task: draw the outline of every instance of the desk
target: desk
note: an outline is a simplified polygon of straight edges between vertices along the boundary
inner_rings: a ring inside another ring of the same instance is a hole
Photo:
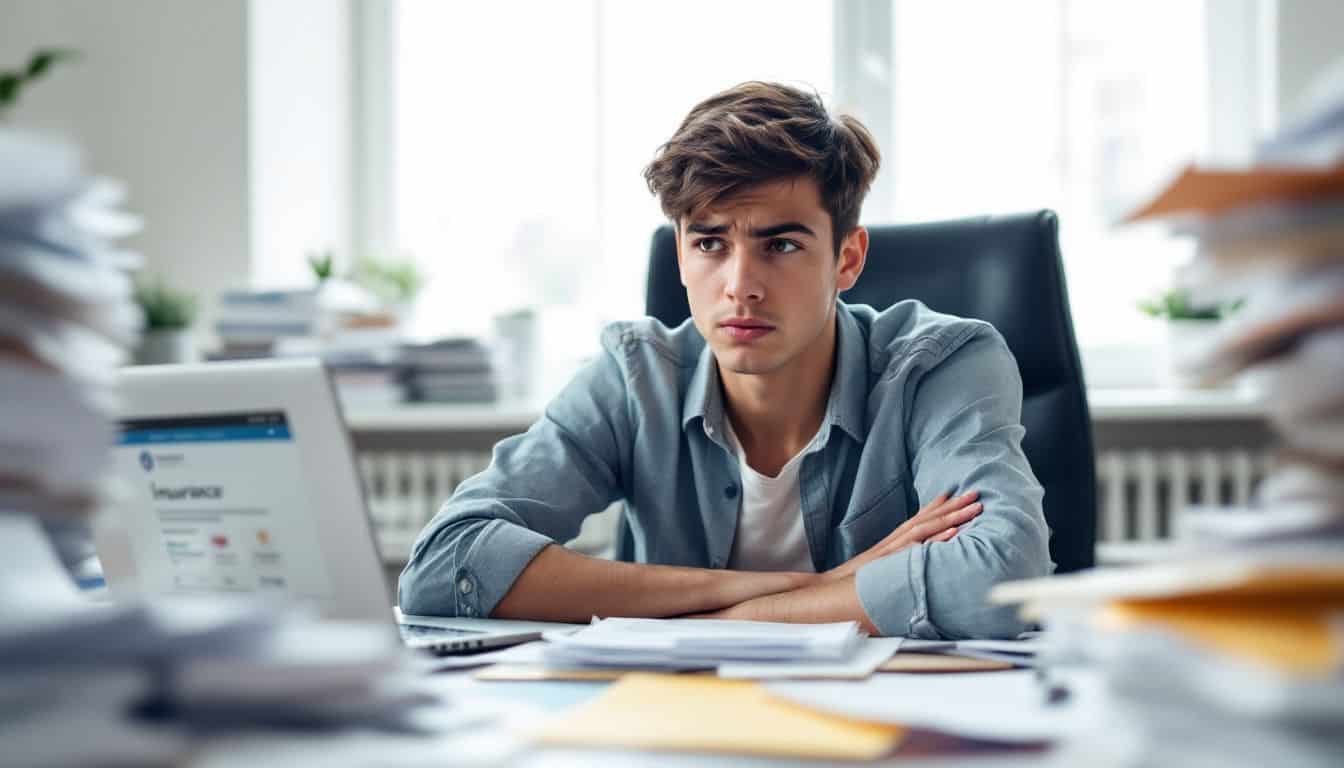
[[[286,768],[338,765],[384,765],[477,767],[502,765],[530,768],[573,768],[596,765],[643,766],[655,768],[802,766],[814,767],[825,763],[814,761],[780,760],[722,755],[544,748],[532,747],[516,734],[547,717],[600,693],[607,683],[535,682],[481,682],[473,679],[469,670],[434,674],[432,685],[463,707],[469,702],[498,714],[492,721],[431,737],[360,733],[307,735],[256,735],[211,740],[191,764],[216,768],[243,766]],[[1085,745],[1065,745],[1043,753],[989,756],[969,761],[964,757],[934,759],[892,758],[878,762],[854,764],[879,766],[968,765],[991,767],[1106,765],[1106,748],[1091,740]]]

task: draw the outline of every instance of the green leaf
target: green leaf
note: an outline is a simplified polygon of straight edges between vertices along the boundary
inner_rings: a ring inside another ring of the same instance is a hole
[[[334,252],[330,250],[309,253],[307,259],[313,273],[320,283],[332,277],[334,273]]]
[[[12,72],[5,72],[0,75],[0,105],[7,104],[15,100],[21,84],[22,80],[20,76]]]
[[[77,58],[78,53],[71,49],[39,49],[30,59],[27,67],[26,76],[30,79],[37,78],[43,74],[54,64],[58,62]]]

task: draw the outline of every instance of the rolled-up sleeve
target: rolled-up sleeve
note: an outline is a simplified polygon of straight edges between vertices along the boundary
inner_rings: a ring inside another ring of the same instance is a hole
[[[984,511],[949,541],[920,543],[865,565],[856,575],[857,591],[866,613],[883,635],[940,638],[1012,637],[1027,628],[1011,606],[991,606],[985,600],[990,587],[1002,581],[1048,575],[1053,569],[1048,550],[1049,533],[1042,510],[1043,492],[1020,446],[1024,431],[1021,422],[1022,384],[1015,360],[1000,336],[986,325],[911,385],[905,425],[874,422],[874,427],[905,431],[914,487],[922,506],[945,491],[978,491]]]
[[[497,443],[488,469],[462,483],[420,534],[398,583],[400,609],[409,614],[478,617],[488,617],[532,559],[547,545],[575,537],[585,516],[602,510],[619,496],[630,444],[630,421],[624,378],[613,351],[607,350],[578,374],[547,407],[542,418],[526,432]]]

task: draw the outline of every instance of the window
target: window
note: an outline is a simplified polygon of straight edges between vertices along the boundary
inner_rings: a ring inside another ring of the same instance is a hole
[[[915,221],[1051,207],[1058,212],[1076,330],[1083,346],[1124,343],[1143,337],[1145,323],[1135,309],[1135,301],[1170,281],[1173,268],[1189,255],[1189,243],[1170,238],[1156,228],[1118,228],[1112,225],[1140,198],[1155,191],[1164,176],[1207,148],[1207,82],[1204,43],[1204,5],[1194,2],[1155,4],[1137,12],[1133,5],[1096,2],[995,3],[982,0],[945,0],[938,2],[895,2],[892,18],[893,82],[892,126],[886,145],[886,170],[895,180],[891,219]]]
[[[832,78],[831,4],[804,0],[732,2],[686,0],[671,6],[591,0],[559,3],[466,4],[403,0],[395,5],[391,49],[394,55],[393,237],[397,248],[412,253],[432,274],[415,321],[423,333],[479,332],[488,328],[491,315],[525,305],[577,306],[587,308],[585,347],[594,347],[600,322],[643,314],[643,278],[651,234],[664,220],[640,173],[692,105],[709,94],[748,79],[779,79],[805,83],[825,92]]]
[[[1166,283],[1189,247],[1151,229],[1116,229],[1114,220],[1176,167],[1207,149],[1210,124],[1207,5],[1197,2],[1136,5],[1062,0],[1003,3],[990,0],[848,0],[837,4],[804,0],[690,0],[661,6],[600,0],[466,4],[403,0],[392,5],[386,55],[393,116],[390,142],[391,244],[416,256],[432,275],[416,320],[425,335],[485,331],[493,314],[526,305],[582,307],[579,338],[592,349],[599,322],[641,314],[649,236],[664,221],[641,176],[643,168],[695,101],[748,78],[798,82],[850,100],[879,138],[885,159],[880,188],[864,211],[867,223],[925,220],[1049,207],[1059,212],[1075,322],[1083,347],[1135,342],[1147,333],[1135,300]]]

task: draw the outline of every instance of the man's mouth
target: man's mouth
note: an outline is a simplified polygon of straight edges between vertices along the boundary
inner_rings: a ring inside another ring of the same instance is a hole
[[[738,341],[751,341],[764,336],[774,330],[774,326],[762,321],[750,318],[731,318],[720,323],[720,327],[729,338]]]

